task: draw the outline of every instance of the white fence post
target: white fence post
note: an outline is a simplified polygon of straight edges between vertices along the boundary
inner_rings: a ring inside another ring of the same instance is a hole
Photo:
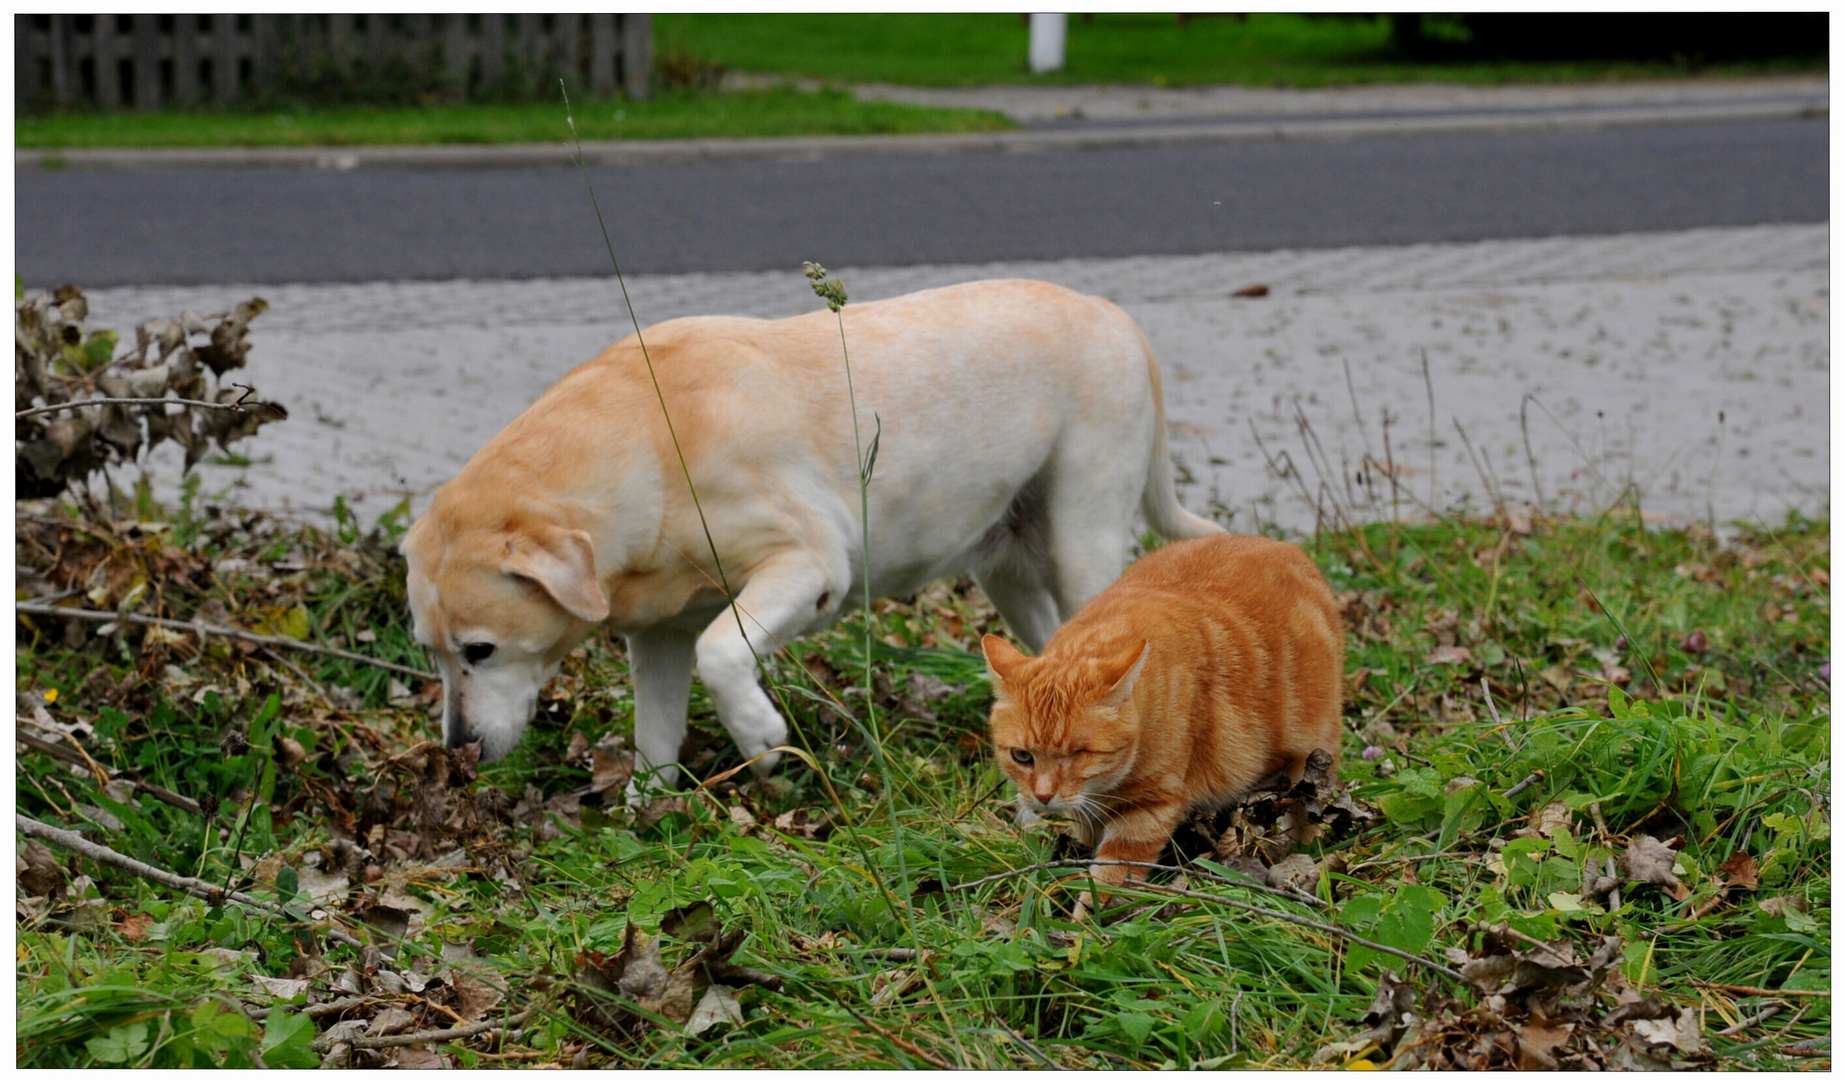
[[[1029,22],[1029,71],[1034,74],[1058,71],[1064,67],[1067,24],[1067,14],[1048,14],[1032,13]]]

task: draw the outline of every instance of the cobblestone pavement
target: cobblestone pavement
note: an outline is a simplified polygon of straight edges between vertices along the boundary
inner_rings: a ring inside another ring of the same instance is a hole
[[[1593,512],[1611,504],[1631,483],[1656,519],[1779,519],[1791,507],[1813,512],[1829,505],[1829,226],[1802,225],[1401,247],[880,269],[833,268],[858,302],[952,282],[1013,275],[1051,280],[1116,300],[1142,324],[1162,358],[1175,455],[1187,505],[1215,508],[1240,530],[1271,522],[1306,531],[1321,514],[1377,518],[1505,500]],[[257,459],[251,466],[202,465],[203,491],[246,505],[323,514],[344,493],[367,522],[407,495],[417,510],[482,444],[562,374],[631,329],[613,279],[107,289],[92,292],[93,325],[125,328],[152,315],[219,311],[259,291],[273,307],[254,324],[248,379],[294,414],[239,448]],[[817,306],[797,265],[783,272],[632,277],[627,283],[643,325],[690,313],[788,316]],[[172,497],[178,457],[164,446],[151,465],[158,490]],[[1233,298],[1234,289],[1266,284],[1267,297]]]

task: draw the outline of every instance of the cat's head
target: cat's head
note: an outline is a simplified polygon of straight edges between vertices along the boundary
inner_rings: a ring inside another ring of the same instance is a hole
[[[1134,762],[1140,724],[1131,693],[1152,648],[1147,642],[1133,642],[1094,656],[1029,658],[1001,638],[987,634],[982,644],[995,697],[989,728],[1001,769],[1017,784],[1022,808],[1038,813],[1097,816],[1106,809],[1108,794],[1126,778]]]

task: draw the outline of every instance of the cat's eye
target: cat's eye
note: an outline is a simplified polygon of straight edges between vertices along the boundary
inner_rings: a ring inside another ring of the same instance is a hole
[[[1012,749],[1011,756],[1016,763],[1029,766],[1034,763],[1034,757],[1029,751],[1022,749]]]
[[[496,647],[493,643],[477,642],[465,645],[463,649],[464,660],[470,665],[477,665],[489,659],[495,651]]]

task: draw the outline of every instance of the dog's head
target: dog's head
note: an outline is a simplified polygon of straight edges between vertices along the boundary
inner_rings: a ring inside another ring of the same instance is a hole
[[[564,656],[609,614],[609,605],[599,583],[591,535],[536,516],[510,515],[489,523],[438,502],[407,534],[402,547],[408,564],[408,588],[416,639],[437,658],[444,684],[443,737],[450,748],[480,742],[482,762],[503,758],[517,743],[534,712],[540,689],[557,671]]]

